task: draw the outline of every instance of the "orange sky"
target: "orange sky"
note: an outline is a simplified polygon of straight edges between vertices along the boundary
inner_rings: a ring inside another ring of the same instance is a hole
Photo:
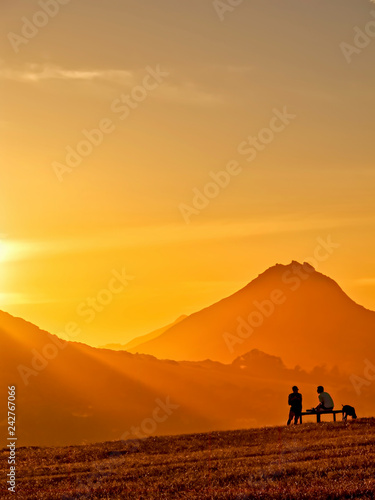
[[[365,28],[372,19],[373,5],[366,0],[303,1],[299,0],[252,0],[224,13],[221,21],[212,1],[82,0],[68,2],[31,37],[21,39],[25,18],[45,22],[38,1],[2,2],[1,30],[3,42],[0,60],[2,160],[0,194],[0,308],[27,319],[52,332],[59,333],[70,320],[78,323],[82,330],[79,340],[94,345],[125,341],[195,311],[234,292],[276,262],[304,261],[314,254],[320,238],[341,245],[316,267],[336,280],[354,300],[375,310],[374,228],[375,220],[373,149],[374,69],[375,37],[346,60],[340,43],[354,43],[354,26]],[[89,155],[76,160],[76,167],[67,164],[66,147],[74,148],[101,124],[103,131]],[[193,206],[193,189],[216,194],[207,204]],[[231,167],[225,176],[227,187],[212,188],[212,174]],[[114,281],[125,268],[126,283]],[[291,119],[279,119],[285,108]],[[253,136],[253,149],[244,143]],[[186,218],[186,205],[193,209]],[[88,305],[92,297],[99,305]]]

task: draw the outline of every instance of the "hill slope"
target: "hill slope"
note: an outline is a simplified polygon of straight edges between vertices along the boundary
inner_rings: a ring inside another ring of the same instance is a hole
[[[150,438],[136,442],[117,441],[80,447],[58,448],[25,448],[18,451],[17,499],[106,498],[137,498],[159,500],[167,498],[212,499],[250,499],[257,498],[299,500],[303,497],[318,500],[352,498],[372,499],[375,486],[375,419],[362,419],[346,425],[342,422],[315,424],[278,428],[269,428],[167,437]],[[0,455],[2,476],[6,478],[6,463],[7,453],[3,450]]]
[[[323,363],[329,366],[336,365],[348,370],[358,369],[369,351],[375,351],[375,312],[369,311],[352,301],[333,280],[315,271],[310,265],[293,262],[289,266],[277,265],[269,269],[238,292],[203,310],[191,315],[158,337],[136,347],[137,352],[153,355],[161,359],[192,360],[210,359],[229,363],[238,356],[255,348],[273,355],[280,356],[288,366],[300,365],[307,369]]]

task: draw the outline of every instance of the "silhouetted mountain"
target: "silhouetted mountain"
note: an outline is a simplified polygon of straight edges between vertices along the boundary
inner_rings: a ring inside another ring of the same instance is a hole
[[[372,415],[375,410],[375,369],[365,369],[366,358],[373,362],[375,314],[354,303],[335,282],[307,266],[293,263],[288,266],[277,265],[265,272],[239,292],[206,309],[187,318],[152,340],[140,346],[147,354],[132,354],[128,352],[93,348],[77,342],[65,342],[25,321],[0,311],[0,398],[6,402],[7,386],[17,386],[17,426],[20,445],[51,445],[101,441],[135,437],[132,428],[148,428],[150,434],[170,434],[284,424],[288,409],[286,398],[293,384],[297,384],[304,395],[304,408],[317,404],[316,385],[326,385],[339,408],[341,403],[354,405],[359,415]],[[262,314],[261,323],[248,338],[241,338],[240,333],[248,332],[246,324],[254,311]],[[196,359],[200,361],[160,360],[147,353],[151,351],[160,356]],[[224,334],[236,335],[242,342],[234,345],[231,353]],[[6,406],[0,412],[0,432],[7,433]],[[353,372],[356,376],[357,391],[352,379]],[[307,366],[314,369],[309,373],[303,370]],[[229,360],[228,365],[216,360],[221,359]],[[168,400],[174,409],[168,410]],[[240,323],[244,331],[237,329]]]
[[[188,317],[187,315],[181,315],[177,320],[170,324],[164,327],[158,329],[148,334],[143,335],[135,338],[129,342],[125,344],[107,344],[99,347],[104,349],[119,350],[125,350],[131,352],[136,352],[137,346],[142,344],[159,336],[169,329]]]
[[[257,349],[281,357],[288,366],[302,365],[305,369],[320,364],[337,365],[349,370],[360,367],[368,352],[375,349],[375,313],[366,309],[352,301],[333,280],[316,271],[308,264],[293,262],[287,266],[279,264],[269,269],[237,293],[203,310],[191,315],[156,338],[137,346],[136,351],[153,355],[161,359],[192,360],[210,359],[229,363],[236,357],[253,349]]]

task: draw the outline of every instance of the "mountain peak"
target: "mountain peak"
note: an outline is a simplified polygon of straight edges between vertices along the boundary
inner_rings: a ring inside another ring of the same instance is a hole
[[[277,263],[258,275],[255,279],[250,282],[247,286],[249,286],[256,282],[260,279],[270,279],[275,278],[279,279],[287,274],[303,276],[304,275],[309,276],[316,274],[320,274],[310,263],[305,261],[301,264],[299,261],[293,260],[288,264]]]
[[[284,271],[289,269],[291,270],[302,269],[308,272],[313,273],[311,272],[316,272],[316,269],[310,263],[306,261],[301,264],[299,261],[293,260],[292,260],[290,264],[286,264],[288,265],[278,263],[273,266],[271,266],[268,270],[264,271],[267,272],[273,270],[284,270]]]

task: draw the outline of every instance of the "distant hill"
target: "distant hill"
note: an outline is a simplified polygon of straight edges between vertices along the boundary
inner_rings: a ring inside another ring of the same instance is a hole
[[[135,338],[129,342],[125,344],[107,344],[99,347],[104,349],[119,350],[125,350],[131,352],[135,352],[138,345],[140,345],[159,336],[169,329],[188,317],[187,315],[181,315],[177,320],[170,324],[164,327],[158,329],[148,334],[143,335]]]
[[[375,312],[367,310],[350,299],[335,281],[316,271],[310,265],[293,262],[287,266],[279,264],[269,269],[238,292],[194,314],[172,327],[156,338],[137,346],[136,352],[150,354],[161,359],[194,360],[210,359],[226,363],[253,349],[257,349],[281,357],[286,364],[291,367],[299,365],[309,369],[319,364],[336,365],[346,369],[358,369],[369,352],[375,352]]]
[[[150,356],[94,348],[75,342],[64,343],[54,336],[21,319],[0,311],[0,378],[3,382],[0,387],[0,398],[6,402],[8,385],[16,385],[18,444],[23,445],[63,445],[119,439],[126,433],[131,437],[134,429],[145,427],[150,434],[174,434],[254,427],[284,423],[289,409],[285,400],[293,384],[297,383],[304,395],[305,408],[316,404],[316,383],[327,384],[337,404],[344,403],[355,404],[359,415],[368,415],[375,411],[375,389],[371,386],[365,388],[366,397],[356,395],[347,375],[341,375],[334,370],[330,372],[318,367],[310,374],[300,369],[287,369],[278,357],[268,355],[256,350],[245,354],[227,365],[209,360],[198,362],[178,362],[171,360],[162,361]],[[6,406],[0,408],[0,433],[6,434]],[[164,407],[171,403],[173,410],[155,410],[161,403]]]

